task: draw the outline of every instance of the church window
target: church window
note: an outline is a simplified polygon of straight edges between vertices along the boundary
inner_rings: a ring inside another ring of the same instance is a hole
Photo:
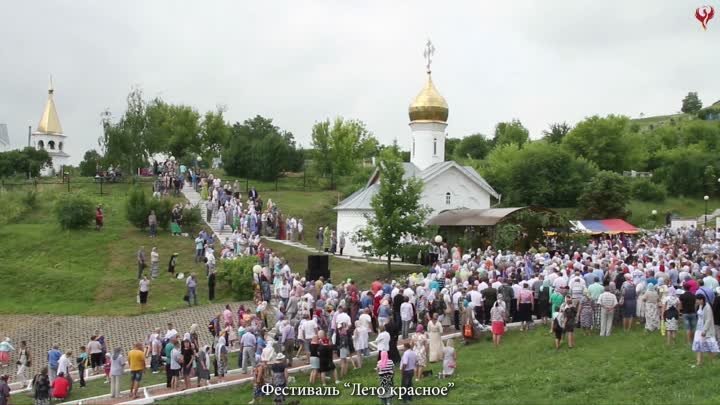
[[[38,144],[38,149],[44,149],[44,142],[41,140],[39,140],[37,146]]]
[[[54,141],[49,141],[48,143],[48,147],[50,150],[54,150],[55,149],[55,145]]]
[[[58,148],[61,152],[63,148],[63,143],[61,142],[59,142],[58,147]]]
[[[446,205],[450,205],[451,203],[451,193],[449,192],[448,191],[445,195],[445,201]]]
[[[415,156],[415,140],[413,137],[412,150],[412,155]]]
[[[433,141],[433,155],[436,156],[437,154],[437,138],[434,138]]]

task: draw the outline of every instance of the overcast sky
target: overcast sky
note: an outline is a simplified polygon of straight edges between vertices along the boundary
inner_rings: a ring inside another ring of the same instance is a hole
[[[658,0],[448,1],[160,1],[156,0],[90,1],[5,0],[0,5],[0,123],[7,123],[13,145],[25,145],[28,125],[37,126],[46,100],[49,74],[53,75],[57,108],[73,163],[77,163],[86,149],[96,148],[100,134],[100,112],[109,107],[116,117],[124,112],[125,98],[132,85],[141,85],[147,97],[159,96],[169,102],[189,104],[203,112],[225,104],[230,123],[259,114],[272,118],[279,127],[292,131],[302,145],[308,146],[313,122],[338,115],[364,120],[383,144],[397,139],[403,146],[409,145],[407,106],[424,84],[423,45],[429,36],[437,47],[432,70],[435,83],[450,105],[449,136],[460,137],[477,132],[491,134],[496,122],[519,118],[537,138],[550,122],[565,120],[573,124],[587,115],[617,113],[631,116],[675,113],[687,91],[698,91],[705,105],[720,98],[720,83],[715,77],[720,68],[720,15],[710,22],[705,33],[694,17],[695,8],[709,1],[720,13],[720,0]]]

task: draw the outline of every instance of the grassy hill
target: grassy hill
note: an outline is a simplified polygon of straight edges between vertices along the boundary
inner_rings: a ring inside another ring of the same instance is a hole
[[[675,114],[655,116],[632,119],[630,123],[631,127],[637,124],[637,127],[640,131],[647,130],[659,127],[659,126],[670,125],[684,121],[693,120],[697,118],[692,114],[678,113],[680,114]]]
[[[171,253],[180,253],[176,271],[187,273],[194,271],[201,272],[203,266],[193,263],[194,245],[189,238],[173,237],[166,231],[161,230],[158,238],[154,239],[127,223],[124,208],[129,185],[125,184],[104,185],[104,196],[98,195],[99,187],[93,184],[72,184],[72,193],[85,193],[105,208],[105,228],[99,233],[92,227],[82,230],[66,231],[59,228],[53,210],[54,198],[67,191],[64,185],[48,185],[39,187],[36,207],[11,223],[0,226],[0,256],[2,260],[2,284],[6,287],[0,295],[0,313],[11,314],[115,315],[131,315],[140,313],[135,299],[138,286],[137,281],[136,251],[144,245],[149,265],[151,247],[156,246],[160,254],[160,277],[151,283],[147,312],[154,312],[183,307],[184,283],[167,277],[167,266]],[[200,304],[207,303],[205,285],[200,284],[198,296]],[[218,300],[230,298],[229,290],[219,285]]]

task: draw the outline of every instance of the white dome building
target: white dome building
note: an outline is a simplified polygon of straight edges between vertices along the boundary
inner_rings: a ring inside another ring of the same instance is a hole
[[[43,113],[36,129],[31,135],[31,145],[37,149],[43,149],[47,151],[52,159],[52,166],[44,169],[40,174],[44,176],[50,176],[58,173],[62,173],[63,166],[67,165],[70,155],[65,152],[65,136],[63,132],[53,98],[54,90],[51,82],[48,92],[48,98]]]
[[[410,162],[403,163],[405,177],[419,178],[424,184],[420,202],[431,209],[430,218],[444,211],[458,209],[487,209],[502,198],[471,166],[463,166],[454,161],[444,161],[447,120],[449,115],[448,104],[433,83],[430,70],[428,65],[426,84],[410,105],[409,112],[412,145]],[[366,186],[339,203],[335,208],[337,212],[337,235],[345,235],[346,244],[344,254],[352,256],[363,256],[361,248],[353,243],[352,239],[356,232],[367,225],[367,216],[372,214],[371,202],[373,197],[379,190],[379,184],[382,180],[377,169],[370,178]]]

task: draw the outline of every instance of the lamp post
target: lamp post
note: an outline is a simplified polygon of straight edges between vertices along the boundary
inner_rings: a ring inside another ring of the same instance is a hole
[[[707,227],[707,223],[708,207],[708,203],[709,197],[710,196],[706,195],[703,197],[705,204],[705,219],[704,223],[705,227]]]
[[[195,171],[193,181],[193,185],[196,192],[198,191],[198,187],[199,181],[198,183],[199,175],[199,165],[202,160],[202,158],[199,154],[196,158],[195,163]]]

